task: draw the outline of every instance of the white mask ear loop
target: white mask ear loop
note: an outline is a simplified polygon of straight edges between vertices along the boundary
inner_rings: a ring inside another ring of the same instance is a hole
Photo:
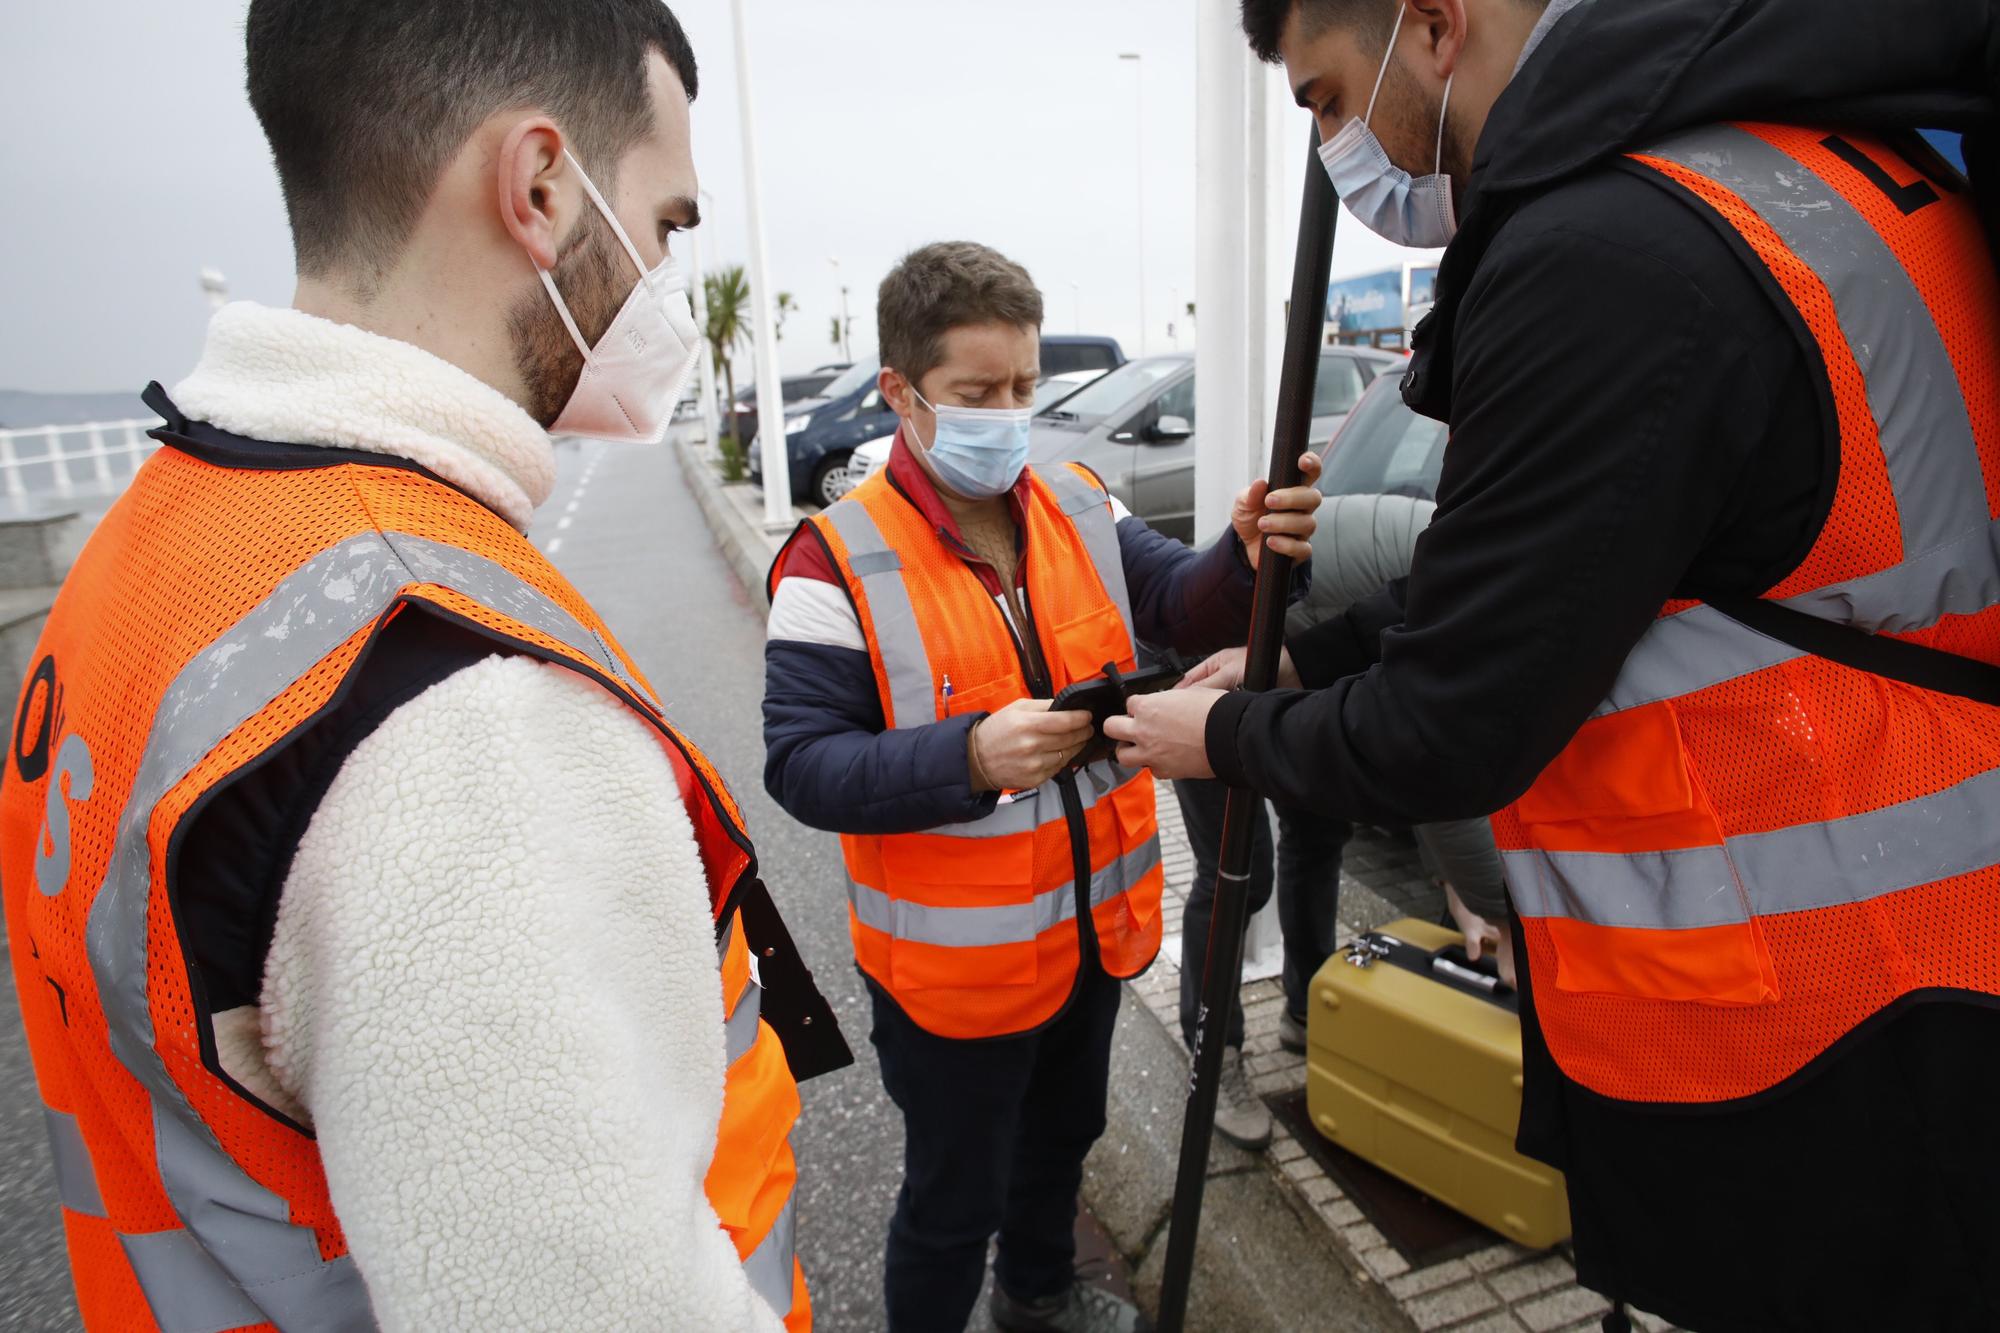
[[[1372,113],[1389,64],[1392,58],[1395,44],[1406,9],[1403,0],[1396,0],[1397,14],[1385,52],[1363,121],[1365,126],[1372,121]]]
[[[912,396],[920,403],[933,412],[935,422],[936,407],[925,398],[912,381],[910,388]],[[920,445],[927,451],[931,446],[923,445],[915,426],[913,413],[910,422],[910,432],[913,440]],[[936,432],[934,427],[934,444]]]
[[[565,303],[557,289],[548,270],[536,265],[537,272],[561,320],[579,351],[588,363],[592,349],[584,340]]]
[[[605,219],[634,265],[640,278],[650,282],[651,274],[622,226],[598,189],[573,155],[565,148],[564,153],[567,160],[576,168],[581,182],[588,195]]]
[[[1452,84],[1455,77],[1455,71],[1447,80],[1442,99],[1437,135],[1437,145],[1434,160],[1433,175],[1441,174],[1442,135],[1445,124]]]
[[[565,147],[564,156],[576,170],[584,190],[605,219],[644,282],[650,287],[652,277],[629,238],[598,189],[572,153]],[[537,272],[554,305],[561,320],[580,353],[588,362],[592,350],[581,334],[566,304],[553,282],[550,272],[537,264]]]

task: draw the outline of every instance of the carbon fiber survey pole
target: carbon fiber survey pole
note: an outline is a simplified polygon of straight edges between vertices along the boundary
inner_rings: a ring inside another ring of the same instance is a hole
[[[1229,1011],[1239,984],[1247,909],[1247,883],[1253,843],[1251,822],[1259,798],[1234,788],[1228,794],[1218,865],[1218,878],[1202,983],[1196,1046],[1192,1061],[1164,1270],[1158,1329],[1163,1333],[1180,1333],[1184,1321],[1204,1191]],[[1337,212],[1337,198],[1318,158],[1319,134],[1315,126],[1310,142],[1268,475],[1272,490],[1295,486],[1301,479],[1298,459],[1307,450]],[[1294,562],[1266,548],[1257,573],[1243,689],[1263,691],[1275,684]]]

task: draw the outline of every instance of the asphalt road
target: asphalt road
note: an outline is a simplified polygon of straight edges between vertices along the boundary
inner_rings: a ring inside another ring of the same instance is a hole
[[[558,487],[531,534],[598,608],[652,680],[675,720],[707,750],[747,809],[767,880],[856,1049],[858,1064],[803,1088],[804,1115],[795,1137],[801,1172],[799,1245],[813,1291],[817,1327],[829,1331],[881,1328],[880,1246],[900,1169],[901,1125],[881,1090],[866,1032],[864,990],[849,960],[837,841],[790,821],[764,794],[761,781],[762,620],[722,560],[667,448],[622,448],[589,443],[560,448]],[[0,1330],[77,1329],[41,1114],[10,983],[0,987]]]

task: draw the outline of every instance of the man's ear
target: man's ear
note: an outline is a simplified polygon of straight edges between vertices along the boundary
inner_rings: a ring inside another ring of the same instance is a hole
[[[1412,12],[1405,20],[1405,28],[1419,23],[1426,39],[1424,53],[1437,77],[1442,80],[1452,75],[1464,51],[1467,35],[1466,0],[1405,0]]]
[[[496,158],[496,185],[503,224],[510,236],[542,270],[554,269],[562,240],[572,225],[580,192],[564,151],[565,139],[553,121],[542,115],[517,122],[505,135]]]
[[[884,400],[895,413],[907,419],[913,415],[917,407],[909,380],[898,371],[885,365],[878,374],[878,388]]]

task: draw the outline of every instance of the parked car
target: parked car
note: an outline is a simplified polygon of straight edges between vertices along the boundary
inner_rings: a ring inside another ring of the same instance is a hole
[[[807,374],[786,376],[781,379],[781,392],[788,417],[795,416],[809,404],[816,404],[823,393],[838,376],[839,371],[823,367]],[[759,417],[756,405],[757,389],[753,383],[740,389],[737,394],[735,411],[737,439],[754,439],[759,429]]]
[[[1101,373],[1115,369],[1127,361],[1119,343],[1113,338],[1094,335],[1057,335],[1044,333],[1040,343],[1041,372],[1044,382],[1073,372],[1094,371]]]
[[[1132,512],[1158,530],[1186,541],[1194,540],[1195,370],[1192,354],[1173,354],[1130,361],[1035,416],[1030,461],[1044,467],[1063,461],[1080,461],[1091,467]],[[1372,349],[1340,347],[1321,352],[1309,441],[1316,446],[1330,439],[1370,383],[1405,364],[1401,356]]]
[[[853,452],[859,445],[894,434],[897,420],[876,387],[880,359],[867,357],[841,373],[821,391],[821,400],[788,408],[785,421],[786,445],[793,496],[801,502],[826,505],[841,497],[849,487],[848,465]],[[1082,371],[1100,372],[1123,362],[1123,353],[1114,339],[1093,336],[1045,335],[1041,341],[1043,381]],[[747,456],[751,481],[761,486],[763,476],[761,439],[753,439]]]
[[[1413,412],[1402,400],[1398,376],[1384,375],[1369,386],[1333,438],[1318,488],[1326,495],[1371,494],[1405,495],[1435,501],[1448,437],[1447,426]]]

